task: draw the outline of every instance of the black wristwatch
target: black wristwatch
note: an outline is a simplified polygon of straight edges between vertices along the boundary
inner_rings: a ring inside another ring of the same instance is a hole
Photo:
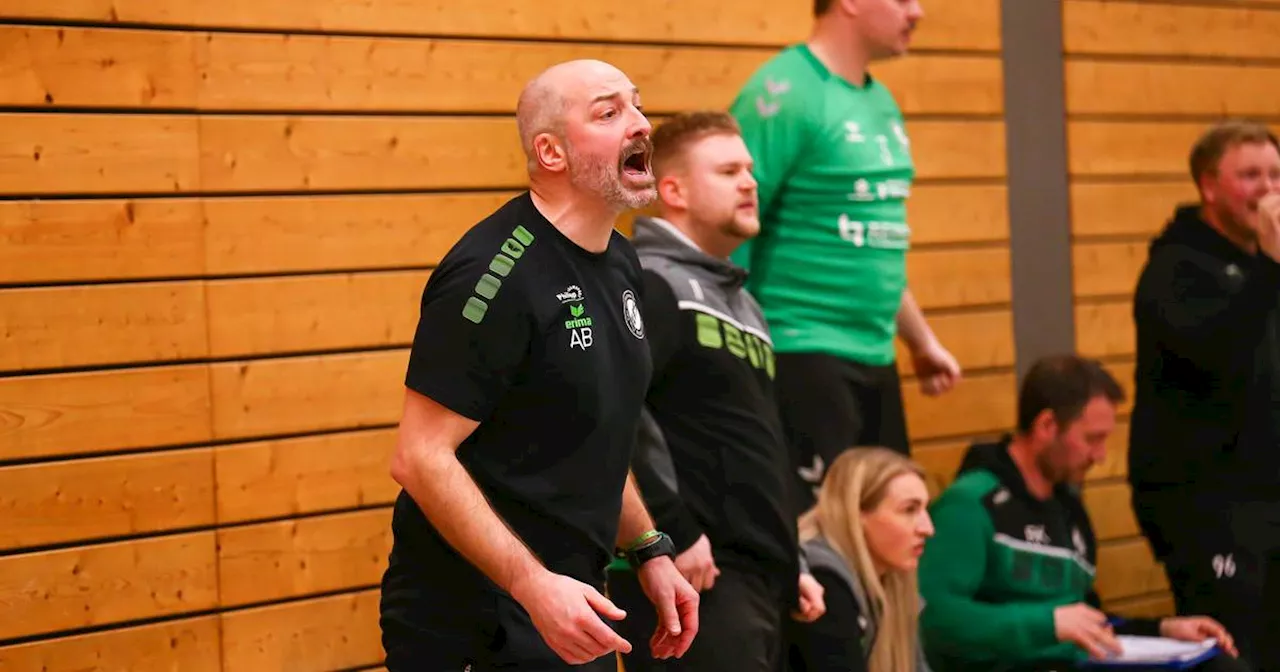
[[[674,544],[670,537],[664,533],[658,533],[657,535],[636,546],[625,551],[625,557],[633,570],[638,569],[646,562],[661,556],[666,556],[674,558],[675,554]]]

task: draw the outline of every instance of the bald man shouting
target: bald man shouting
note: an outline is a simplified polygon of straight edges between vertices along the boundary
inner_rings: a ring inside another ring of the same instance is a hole
[[[641,111],[638,90],[620,70],[599,61],[575,61],[551,67],[527,85],[516,106],[520,139],[528,160],[530,187],[469,230],[446,255],[427,282],[405,380],[405,399],[391,474],[402,487],[393,515],[394,545],[382,584],[381,623],[388,668],[393,671],[560,670],[575,665],[602,672],[615,670],[614,652],[645,644],[626,642],[609,624],[626,616],[602,595],[605,567],[619,550],[631,561],[662,619],[649,643],[655,658],[682,657],[696,633],[698,595],[674,566],[670,538],[655,530],[629,474],[630,451],[652,368],[640,310],[641,268],[630,243],[613,228],[621,212],[646,205],[657,196],[650,168],[650,124]]]

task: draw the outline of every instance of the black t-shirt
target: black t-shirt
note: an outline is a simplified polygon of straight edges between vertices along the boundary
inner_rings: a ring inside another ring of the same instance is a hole
[[[629,242],[615,230],[605,253],[590,253],[563,236],[534,206],[529,194],[524,192],[467,232],[441,262],[426,284],[406,378],[406,386],[481,424],[456,453],[495,511],[549,569],[598,586],[613,551],[634,434],[651,373],[651,362],[639,308],[642,288],[639,262]],[[440,537],[413,500],[403,491],[397,501],[393,519],[394,547],[383,587],[384,617],[403,613],[409,621],[433,620],[430,615],[459,614],[449,602],[495,587]]]

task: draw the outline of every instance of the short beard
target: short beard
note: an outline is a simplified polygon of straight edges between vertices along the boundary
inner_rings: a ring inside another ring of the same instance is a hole
[[[609,163],[601,157],[579,155],[571,143],[566,142],[566,150],[571,184],[576,188],[599,196],[609,204],[623,209],[640,209],[652,203],[656,197],[656,189],[652,187],[642,190],[635,191],[627,189],[622,183],[619,165],[615,163]]]

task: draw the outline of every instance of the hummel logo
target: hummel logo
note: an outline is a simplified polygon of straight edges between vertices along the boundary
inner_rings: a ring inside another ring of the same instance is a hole
[[[562,304],[574,302],[581,302],[583,299],[583,292],[577,285],[569,285],[564,292],[556,294],[556,297]]]

